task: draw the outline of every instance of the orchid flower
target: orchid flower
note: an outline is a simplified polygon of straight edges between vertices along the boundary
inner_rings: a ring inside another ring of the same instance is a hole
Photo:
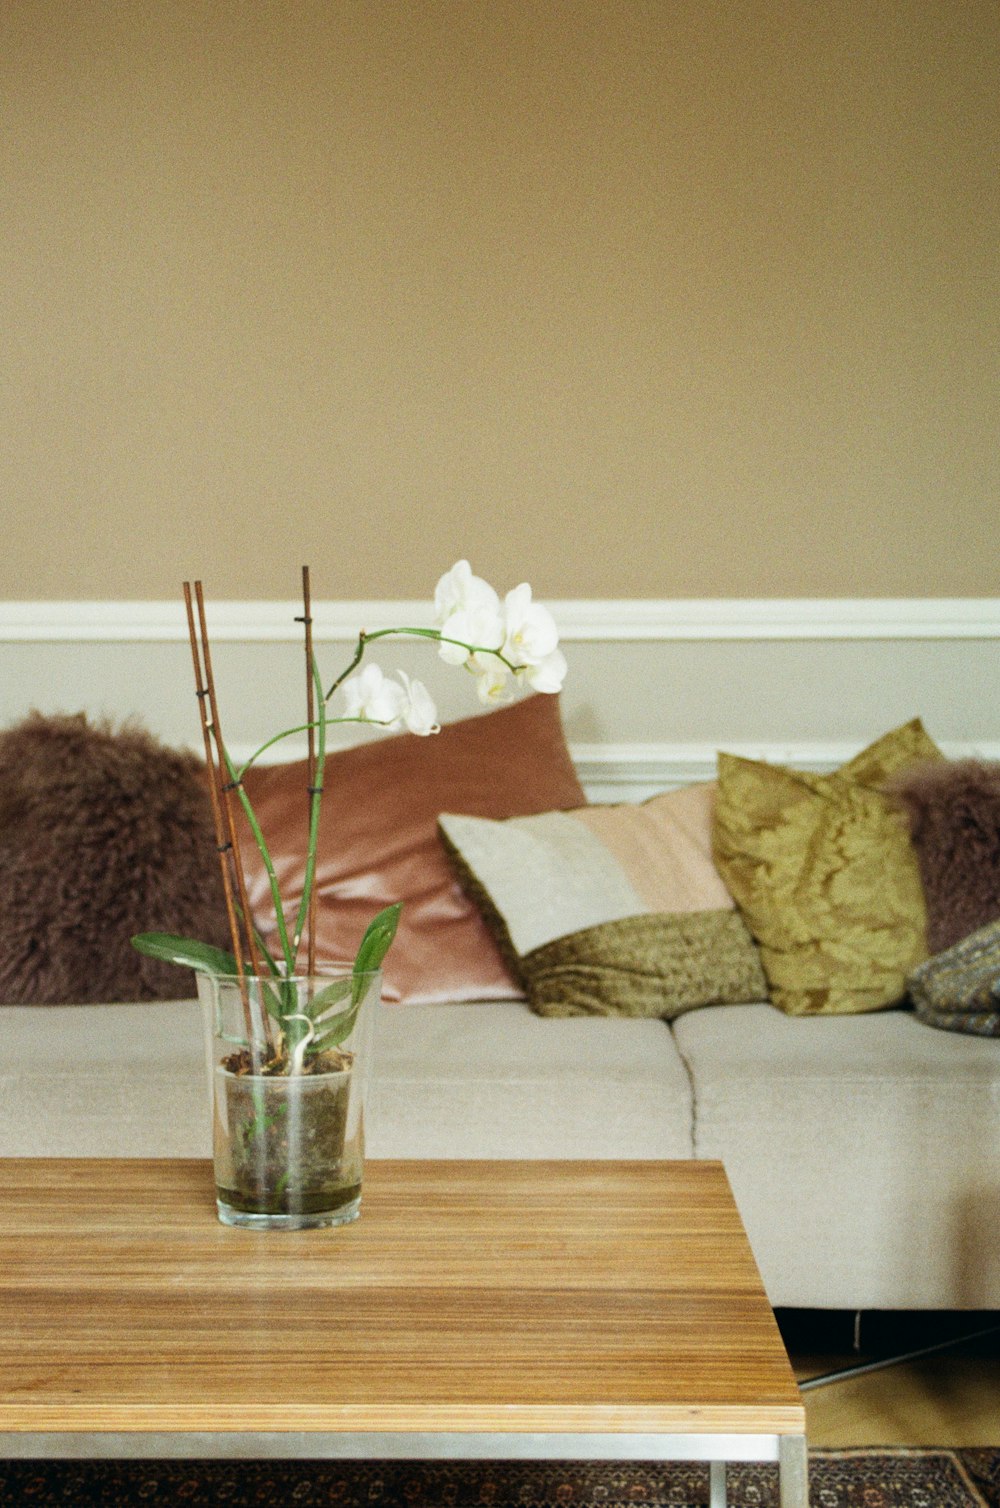
[[[473,574],[468,561],[462,559],[439,579],[434,594],[435,618],[440,630],[439,654],[446,663],[457,665],[470,664],[472,650],[477,647],[499,651],[502,647],[505,631],[498,594],[485,580]]]
[[[556,648],[536,664],[526,666],[518,672],[536,692],[549,693],[557,693],[561,690],[568,668],[566,659],[562,652]]]
[[[403,685],[404,699],[401,714],[404,724],[411,733],[421,736],[426,736],[440,731],[435,704],[423,683],[400,670],[399,675]]]
[[[509,674],[526,681],[535,691],[553,693],[560,691],[567,671],[566,659],[558,649],[558,629],[550,611],[532,599],[531,586],[524,582],[507,593],[502,606],[497,593],[485,580],[473,574],[469,561],[462,559],[438,580],[434,597],[440,656],[447,664],[464,665],[476,676],[479,699],[488,704],[503,700],[507,692]]]
[[[423,683],[400,670],[400,684],[383,673],[380,667],[373,664],[344,682],[345,718],[376,723],[391,730],[404,726],[412,733],[424,736],[440,731],[435,704]]]
[[[491,665],[469,665],[476,675],[477,693],[480,701],[486,705],[498,703],[506,699],[508,684],[508,669],[498,660],[494,659]]]
[[[474,575],[467,560],[461,559],[438,580],[434,595],[435,621],[441,627],[454,613],[482,607],[491,608],[499,614],[499,597],[493,588],[481,578]]]
[[[481,603],[458,609],[448,616],[441,628],[440,656],[447,664],[462,665],[474,658],[473,649],[480,648],[497,652],[501,652],[505,635],[504,622],[498,606]]]
[[[532,601],[532,591],[529,584],[523,583],[506,594],[504,605],[505,637],[503,647],[504,657],[516,667],[538,665],[555,650],[558,642],[558,631],[551,613],[541,605]]]
[[[345,717],[392,726],[402,717],[404,695],[402,687],[386,677],[378,664],[371,664],[344,682],[342,689],[345,701]]]

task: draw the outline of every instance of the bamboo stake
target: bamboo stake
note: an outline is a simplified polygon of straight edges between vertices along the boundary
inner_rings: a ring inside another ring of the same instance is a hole
[[[219,790],[220,783],[213,743],[209,710],[206,704],[209,695],[202,672],[202,661],[192,605],[191,584],[185,581],[183,586],[195,680],[209,781],[209,789],[217,848],[221,870],[227,915],[241,993],[248,1043],[252,1043],[254,1037],[243,957],[243,945],[233,893],[231,866],[227,859],[232,846],[225,838]]]
[[[235,819],[235,792],[240,782],[232,778],[224,764],[224,744],[219,717],[201,582],[195,581],[195,590],[207,695],[211,717],[211,728],[218,755],[217,767],[228,836],[228,851],[235,876],[252,971],[258,981],[264,977],[253,929],[244,869]],[[249,1043],[255,1073],[259,1071],[259,1046],[254,1033],[249,1032]],[[262,1022],[266,1038],[271,1044],[270,1025],[266,1009],[262,1009]]]
[[[314,723],[315,713],[310,575],[308,566],[302,567],[303,615],[305,636],[308,742],[308,754],[307,761],[309,810],[316,797],[315,786],[316,774],[315,730]],[[311,977],[315,974],[316,951],[317,880],[314,870],[308,908],[306,929],[307,939],[307,973]]]
[[[261,963],[253,931],[244,871],[235,818],[235,794],[240,782],[232,779],[224,765],[224,745],[217,703],[201,581],[196,581],[195,589],[205,670],[205,681],[211,715],[212,730],[219,755],[218,768],[220,777],[225,773],[226,779],[220,786],[227,824],[231,858],[234,870],[253,971],[258,977],[262,977]]]

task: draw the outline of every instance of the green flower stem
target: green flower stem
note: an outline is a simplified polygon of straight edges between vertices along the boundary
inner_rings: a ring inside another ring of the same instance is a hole
[[[238,779],[242,777],[259,758],[270,748],[286,738],[309,731],[310,727],[317,730],[320,725],[318,720],[311,724],[307,723],[285,730],[275,735],[256,750],[238,770]],[[370,718],[344,716],[335,718],[328,717],[325,719],[326,725],[355,723],[376,726],[387,726],[389,725]]]
[[[276,923],[287,973],[294,973],[294,959],[291,949],[283,912],[280,891],[272,858],[257,818],[234,765],[226,749],[222,747],[221,751],[230,779],[235,782],[238,796],[246,816],[266,870],[276,917]]]
[[[272,977],[281,978],[281,972],[262,934],[251,918],[247,919],[241,906],[237,904],[236,909],[239,919],[246,925],[252,927],[253,935],[259,950],[266,962]]]
[[[238,774],[240,779],[252,765],[269,749],[287,737],[309,731],[310,726],[316,727],[318,725],[306,723],[283,731],[273,736],[257,749],[253,753],[239,769]]]
[[[357,644],[352,658],[349,664],[331,685],[325,696],[324,700],[329,701],[340,686],[360,663],[363,657],[367,640],[376,635],[370,635],[363,629],[359,635]]]
[[[471,654],[488,654],[499,660],[512,674],[516,674],[519,668],[504,656],[500,650],[487,646],[475,646],[439,633],[435,631],[433,635],[438,642],[453,644],[464,648]],[[412,633],[423,633],[425,637],[429,631],[407,630]]]
[[[334,681],[326,694],[326,701],[330,700],[337,689],[358,665],[363,657],[368,642],[391,636],[412,636],[455,645],[463,648],[470,654],[489,654],[501,661],[511,673],[516,674],[518,667],[506,658],[499,649],[487,646],[472,645],[442,634],[440,630],[414,627],[399,627],[372,631],[362,631],[351,662],[341,675]]]

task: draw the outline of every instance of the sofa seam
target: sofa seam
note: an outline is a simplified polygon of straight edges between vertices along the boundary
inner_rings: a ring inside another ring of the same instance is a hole
[[[691,1062],[681,1046],[672,1023],[668,1022],[667,1027],[687,1077],[690,1092],[691,1108],[690,1125],[689,1129],[690,1135],[691,1157],[696,1160],[699,1155],[698,1143],[699,1111],[699,1100],[696,1082]]]

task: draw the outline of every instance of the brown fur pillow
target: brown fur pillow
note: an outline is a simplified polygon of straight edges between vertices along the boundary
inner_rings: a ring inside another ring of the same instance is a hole
[[[928,949],[933,955],[946,949],[1000,916],[1000,764],[967,759],[955,761],[938,761],[917,766],[894,780],[888,788],[902,803],[907,813],[925,894],[928,917]]]
[[[230,947],[210,806],[201,762],[193,755],[167,748],[138,726],[89,725],[85,717],[33,715],[0,735],[0,1003],[30,1004],[136,1001],[180,997],[193,992],[192,979],[175,966],[144,957],[131,948],[130,937],[141,930],[169,931]]]

